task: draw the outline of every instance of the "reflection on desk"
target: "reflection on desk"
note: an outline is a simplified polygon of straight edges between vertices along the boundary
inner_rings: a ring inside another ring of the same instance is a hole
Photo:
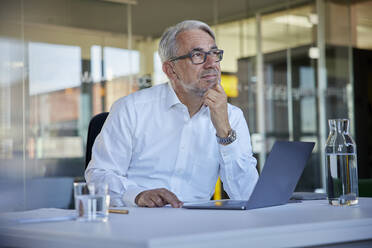
[[[267,208],[244,211],[224,210],[198,210],[163,208],[129,208],[129,214],[110,214],[108,223],[88,223],[72,221],[9,225],[0,227],[0,242],[3,246],[20,247],[125,247],[261,247],[316,246],[347,243],[347,247],[357,244],[372,245],[372,198],[360,198],[359,205],[351,207],[337,207],[331,206],[324,200],[302,202]]]

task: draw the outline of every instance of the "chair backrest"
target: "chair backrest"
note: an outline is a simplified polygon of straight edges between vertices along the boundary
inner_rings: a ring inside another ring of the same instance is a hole
[[[91,159],[92,152],[92,148],[95,140],[97,136],[100,132],[105,121],[109,113],[108,112],[104,112],[94,116],[91,120],[89,124],[88,131],[87,143],[86,148],[85,167],[86,169]]]

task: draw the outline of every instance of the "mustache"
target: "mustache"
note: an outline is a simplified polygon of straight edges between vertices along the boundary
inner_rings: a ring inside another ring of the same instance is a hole
[[[200,77],[203,77],[209,75],[218,75],[218,71],[215,69],[207,69],[209,70],[202,71]]]

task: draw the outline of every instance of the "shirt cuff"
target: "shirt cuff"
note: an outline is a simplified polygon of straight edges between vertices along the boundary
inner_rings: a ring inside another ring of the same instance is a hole
[[[219,144],[219,147],[220,153],[224,162],[224,163],[228,163],[236,159],[239,154],[239,147],[238,142],[236,139],[234,142],[228,145],[223,145]]]
[[[144,188],[135,186],[129,186],[123,195],[123,197],[122,199],[124,203],[127,207],[135,207],[138,205],[135,203],[135,199],[137,195],[145,190]]]

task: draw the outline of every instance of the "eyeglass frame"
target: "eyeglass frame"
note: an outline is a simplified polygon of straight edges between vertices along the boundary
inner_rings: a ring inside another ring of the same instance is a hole
[[[223,56],[224,50],[220,49],[216,49],[214,48],[206,52],[201,50],[193,50],[188,53],[187,54],[176,57],[169,59],[169,62],[171,62],[182,59],[189,58],[191,59],[192,64],[197,65],[205,63],[208,55],[210,55],[212,52],[217,51],[221,52],[221,59],[214,62],[220,62],[223,58]],[[199,63],[194,63],[192,59],[192,56],[193,52],[200,52],[204,54],[204,57],[203,62]]]

